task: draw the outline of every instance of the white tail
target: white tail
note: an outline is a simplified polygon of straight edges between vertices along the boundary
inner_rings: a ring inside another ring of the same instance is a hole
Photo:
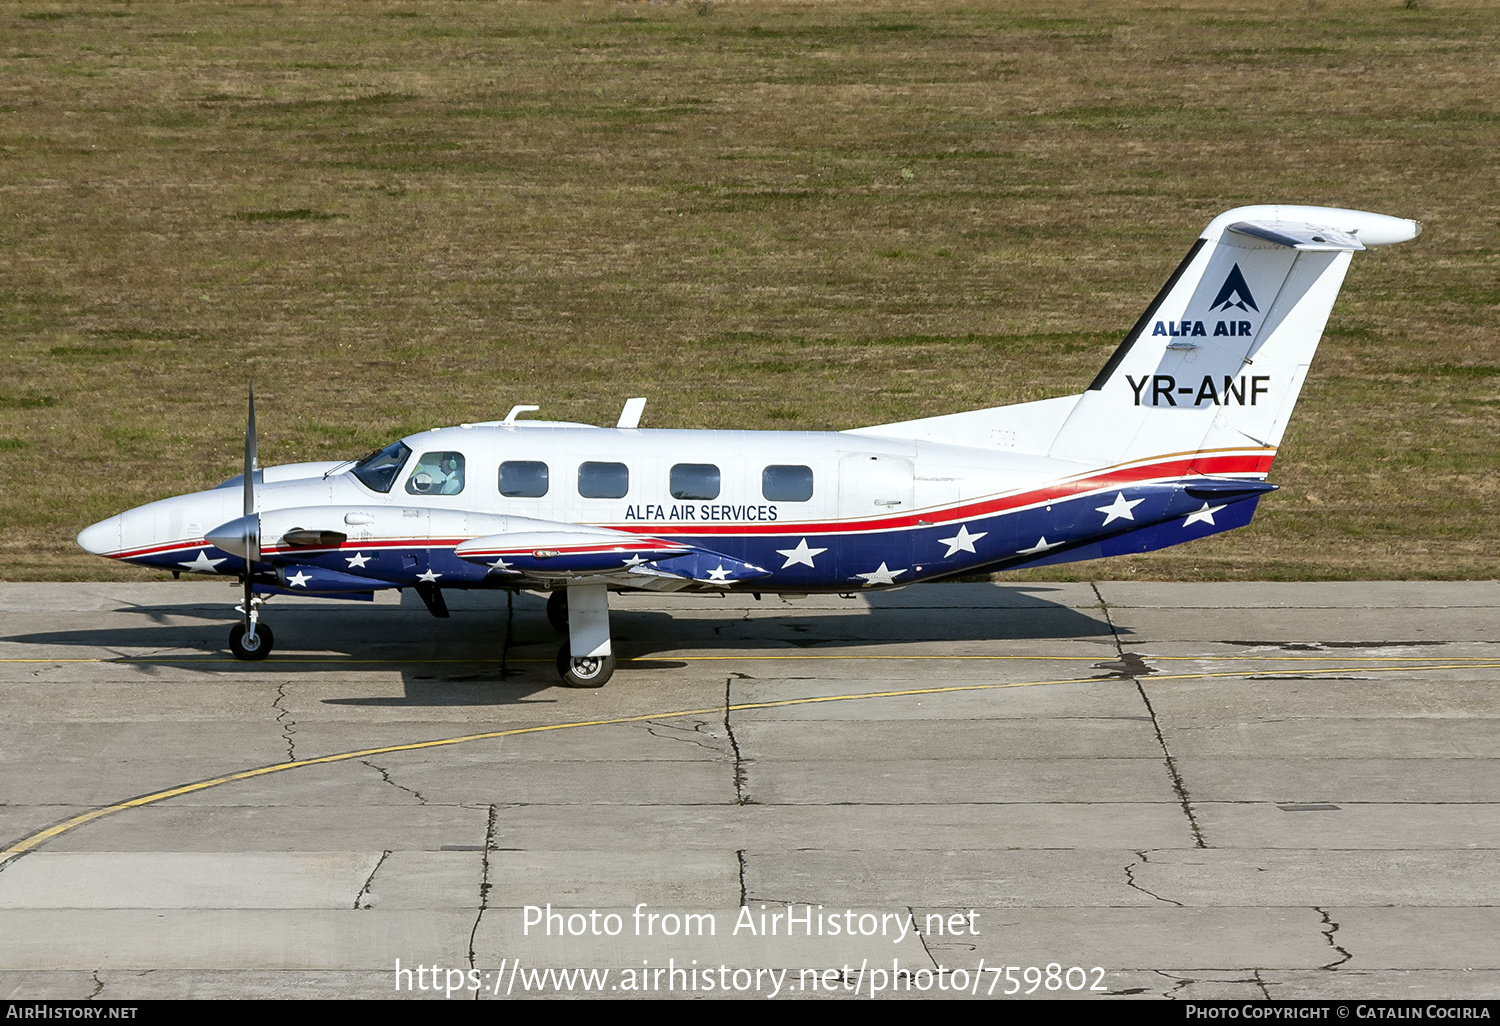
[[[1095,465],[1110,465],[1175,453],[1254,448],[1274,450],[1279,444],[1354,251],[1408,240],[1421,233],[1418,222],[1360,211],[1304,206],[1255,206],[1233,209],[1212,221],[1167,284],[1069,414],[1053,441],[1049,455]]]

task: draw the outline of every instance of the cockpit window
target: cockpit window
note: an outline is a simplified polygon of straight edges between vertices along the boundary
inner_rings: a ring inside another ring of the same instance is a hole
[[[367,487],[376,492],[388,493],[397,475],[405,464],[411,453],[411,449],[401,441],[397,441],[384,449],[370,454],[363,459],[353,468],[352,473]]]
[[[429,452],[422,455],[406,484],[406,491],[411,494],[432,495],[452,495],[460,493],[464,486],[465,457],[459,452]]]

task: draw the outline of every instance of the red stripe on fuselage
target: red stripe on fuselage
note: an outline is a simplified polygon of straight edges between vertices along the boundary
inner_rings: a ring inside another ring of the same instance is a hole
[[[626,531],[650,531],[655,534],[718,535],[778,535],[858,533],[944,525],[1054,501],[1089,492],[1119,488],[1158,479],[1173,480],[1192,474],[1202,475],[1267,473],[1272,455],[1250,455],[1205,457],[1193,455],[1183,459],[1162,463],[1122,467],[1012,495],[954,506],[937,514],[927,511],[869,520],[812,522],[798,521],[755,523],[676,523],[666,528],[659,523],[648,526],[629,523],[595,525]]]

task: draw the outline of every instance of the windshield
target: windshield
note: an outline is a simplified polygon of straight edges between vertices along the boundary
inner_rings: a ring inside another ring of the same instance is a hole
[[[400,440],[384,449],[370,454],[363,459],[353,468],[352,473],[367,487],[376,492],[388,493],[395,479],[411,454],[411,449]]]

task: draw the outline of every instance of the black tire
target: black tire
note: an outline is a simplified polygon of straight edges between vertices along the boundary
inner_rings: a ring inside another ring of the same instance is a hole
[[[556,632],[564,635],[568,633],[568,606],[566,589],[556,589],[551,592],[546,602],[546,614],[549,622]]]
[[[264,623],[256,623],[255,643],[253,647],[246,646],[244,642],[246,631],[244,623],[233,625],[229,637],[229,646],[235,658],[248,661],[257,661],[265,659],[274,648],[274,636],[269,626]]]
[[[566,642],[560,647],[557,657],[557,670],[564,684],[569,687],[591,689],[604,686],[613,674],[616,662],[613,653],[605,656],[573,660],[570,645]]]

